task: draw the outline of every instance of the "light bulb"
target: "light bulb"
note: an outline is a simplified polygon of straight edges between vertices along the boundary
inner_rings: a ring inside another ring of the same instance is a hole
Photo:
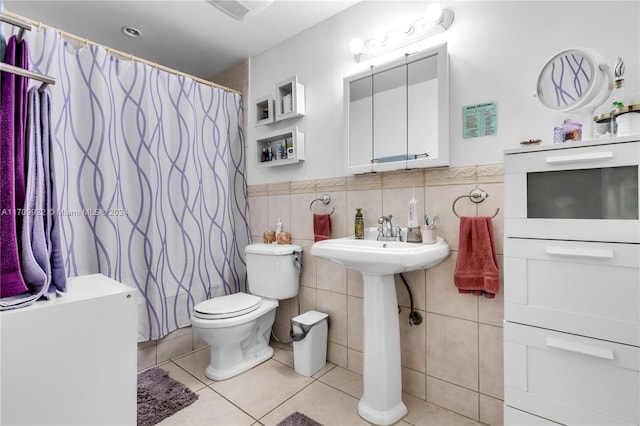
[[[435,25],[439,24],[442,20],[443,12],[443,8],[437,3],[431,3],[425,10],[424,19],[426,23],[430,24]]]
[[[359,38],[355,38],[349,43],[349,48],[352,54],[356,55],[361,54],[365,52],[366,48],[365,44],[363,40]]]

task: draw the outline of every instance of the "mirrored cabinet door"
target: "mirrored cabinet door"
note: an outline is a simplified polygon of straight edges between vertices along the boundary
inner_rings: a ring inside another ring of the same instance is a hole
[[[365,76],[365,77],[348,82],[348,91],[350,94],[350,101],[347,106],[348,121],[354,124],[348,127],[347,139],[351,142],[347,145],[347,152],[346,152],[348,167],[355,173],[362,173],[371,172],[371,160],[373,157],[373,98],[370,93],[373,93],[373,76]]]
[[[424,158],[436,158],[440,157],[438,142],[438,108],[439,104],[438,93],[438,57],[434,55],[408,64],[407,69],[408,88],[407,129],[407,153],[416,155],[417,159]]]
[[[373,163],[377,165],[402,161],[407,152],[407,66],[403,65],[377,72],[373,76]],[[391,169],[396,169],[392,165]]]

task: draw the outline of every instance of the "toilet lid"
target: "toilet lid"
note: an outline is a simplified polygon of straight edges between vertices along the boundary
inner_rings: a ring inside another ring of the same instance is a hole
[[[261,305],[261,298],[257,296],[244,293],[233,294],[217,297],[201,302],[194,307],[194,316],[199,318],[212,320],[230,318],[245,314],[255,310]]]

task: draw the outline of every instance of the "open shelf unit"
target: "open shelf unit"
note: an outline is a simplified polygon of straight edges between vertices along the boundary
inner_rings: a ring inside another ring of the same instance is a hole
[[[283,81],[276,85],[276,97],[275,101],[276,111],[275,120],[280,121],[305,115],[305,90],[303,85],[298,82],[297,76],[294,76]]]
[[[268,124],[273,123],[275,118],[274,109],[274,101],[271,95],[267,95],[256,100],[255,105],[255,122],[256,126]]]
[[[304,133],[298,131],[298,126],[282,130],[272,134],[257,139],[256,144],[256,160],[259,166],[264,167],[271,167],[297,163],[305,159],[304,152]],[[287,159],[277,159],[278,146],[284,146],[287,152]],[[262,161],[262,155],[264,150],[268,151],[271,149],[273,159],[270,161]]]

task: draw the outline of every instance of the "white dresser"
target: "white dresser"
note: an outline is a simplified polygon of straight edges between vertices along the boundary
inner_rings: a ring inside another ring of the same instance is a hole
[[[505,227],[504,268],[505,319],[504,330],[505,402],[504,420],[506,425],[560,424],[577,425],[640,425],[640,237],[638,171],[640,160],[640,137],[627,137],[511,150],[505,152]]]
[[[0,425],[135,425],[137,412],[136,356],[137,342],[136,291],[101,274],[69,278],[67,294],[50,301],[40,301],[28,307],[0,313],[0,364],[1,385]]]

